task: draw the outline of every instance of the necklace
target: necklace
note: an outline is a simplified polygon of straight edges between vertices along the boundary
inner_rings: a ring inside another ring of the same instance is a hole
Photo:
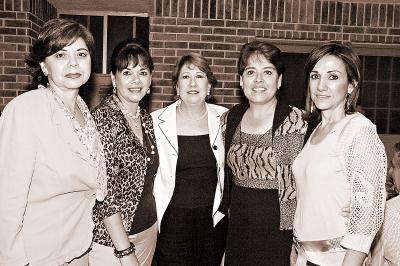
[[[188,117],[184,111],[182,109],[181,104],[177,104],[179,113],[181,113],[186,120],[194,122],[202,121],[207,115],[207,109],[206,107],[204,111],[199,118],[194,119],[190,117]]]
[[[124,105],[120,99],[114,93],[113,97],[114,99],[124,116],[130,120],[129,122],[131,123],[134,128],[138,129],[140,128],[141,116],[141,109],[139,105],[138,106],[136,110],[136,114],[132,114],[134,113],[128,111],[128,110]]]

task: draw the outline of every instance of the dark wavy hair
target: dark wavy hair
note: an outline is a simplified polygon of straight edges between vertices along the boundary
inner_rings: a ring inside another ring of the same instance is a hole
[[[360,60],[356,53],[349,45],[333,41],[322,45],[313,49],[306,61],[304,71],[306,82],[307,93],[306,100],[306,111],[304,118],[311,123],[314,124],[318,123],[321,119],[321,112],[316,108],[311,108],[314,104],[311,97],[309,86],[309,77],[311,72],[317,63],[326,55],[332,55],[340,59],[344,63],[347,74],[348,81],[352,84],[354,88],[349,98],[349,108],[344,113],[349,114],[353,113],[357,110],[356,106],[359,94],[359,86],[361,79],[361,65]]]
[[[264,56],[267,60],[271,62],[277,70],[279,76],[284,74],[285,69],[284,64],[281,57],[281,50],[277,47],[264,41],[254,40],[254,41],[244,44],[241,49],[237,66],[239,76],[242,76],[246,67],[248,63],[249,58],[254,55],[259,55]]]
[[[151,74],[154,69],[153,61],[148,51],[144,47],[140,40],[133,38],[129,38],[117,44],[117,45],[113,50],[111,57],[111,61],[110,66],[111,71],[114,75],[119,72],[126,68],[132,63],[135,68],[139,63],[139,65],[147,67],[150,71]]]
[[[86,44],[93,64],[94,56],[94,40],[92,35],[88,29],[80,23],[67,19],[52,19],[45,23],[40,31],[37,39],[34,43],[31,51],[25,61],[29,71],[33,78],[32,83],[32,88],[36,88],[40,84],[46,86],[48,82],[47,76],[45,76],[40,67],[40,63],[44,61],[46,57],[53,55],[65,47],[70,45],[75,42],[78,38],[82,38]]]
[[[197,67],[203,72],[205,73],[209,83],[211,86],[211,91],[217,84],[217,80],[214,75],[208,63],[207,59],[199,54],[195,53],[189,53],[183,56],[182,56],[178,63],[175,66],[172,73],[172,84],[174,89],[176,89],[176,86],[178,82],[180,73],[181,70],[184,65],[193,65]]]

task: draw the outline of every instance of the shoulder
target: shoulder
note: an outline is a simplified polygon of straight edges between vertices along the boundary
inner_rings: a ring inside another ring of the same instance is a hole
[[[376,132],[376,126],[370,120],[360,113],[356,113],[352,114],[347,117],[348,121],[346,124],[348,124],[346,128],[344,129],[349,133],[351,133],[356,134],[361,131],[365,129],[371,130]]]
[[[210,109],[214,111],[220,115],[221,115],[227,111],[228,111],[228,107],[227,109],[226,107],[214,104],[207,103],[207,105]]]
[[[159,109],[155,111],[151,112],[151,115],[154,120],[160,118],[161,116],[163,117],[167,117],[171,115],[175,115],[176,105],[177,107],[178,101],[177,101],[171,104],[166,107]]]

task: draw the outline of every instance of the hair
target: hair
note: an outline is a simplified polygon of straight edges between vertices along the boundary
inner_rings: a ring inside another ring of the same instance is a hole
[[[119,72],[126,68],[132,63],[135,68],[138,64],[146,67],[150,70],[151,74],[154,68],[153,61],[148,51],[145,49],[143,44],[139,40],[134,38],[130,38],[123,41],[117,44],[112,53],[111,58],[111,66],[110,64],[111,71],[114,75]]]
[[[249,58],[255,55],[264,57],[273,64],[277,71],[278,75],[282,75],[285,70],[284,64],[281,58],[281,50],[276,46],[263,41],[255,40],[254,41],[244,44],[241,49],[237,66],[239,76],[243,75],[244,71],[248,64]]]
[[[311,98],[309,83],[309,77],[311,72],[317,63],[326,55],[332,55],[340,59],[344,63],[347,74],[348,82],[352,84],[354,88],[349,97],[349,108],[344,112],[347,114],[352,114],[357,110],[356,106],[359,94],[359,86],[361,79],[360,71],[361,67],[360,59],[352,48],[346,44],[335,42],[330,42],[313,49],[306,61],[304,70],[306,81],[307,94],[306,99],[306,108],[305,119],[311,123],[318,123],[321,119],[321,111],[316,108],[311,108],[314,104]]]
[[[400,152],[400,142],[396,142],[398,143],[395,143],[394,147],[395,151],[396,152]]]
[[[175,66],[173,70],[172,77],[172,84],[175,89],[179,79],[180,72],[183,66],[186,65],[193,65],[197,67],[203,72],[205,73],[209,83],[211,85],[211,89],[212,89],[216,86],[217,82],[217,80],[214,75],[207,61],[207,59],[199,54],[195,53],[189,53],[189,54],[182,56],[178,63]]]
[[[25,61],[28,67],[28,70],[31,74],[33,78],[32,85],[35,89],[39,84],[46,86],[48,82],[48,79],[41,70],[40,63],[44,61],[47,57],[56,53],[65,47],[70,45],[80,38],[86,43],[92,62],[94,61],[94,40],[92,35],[88,29],[80,23],[67,19],[52,19],[45,23],[40,31],[37,39],[34,43],[31,51]]]

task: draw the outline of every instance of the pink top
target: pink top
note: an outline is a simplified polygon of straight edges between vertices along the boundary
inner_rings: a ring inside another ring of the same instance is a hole
[[[85,253],[91,245],[93,227],[92,216],[92,210],[95,200],[97,168],[93,164],[89,154],[80,141],[73,127],[48,89],[41,88],[24,94],[16,98],[6,106],[0,120],[0,265],[5,266],[10,265],[61,265]]]

